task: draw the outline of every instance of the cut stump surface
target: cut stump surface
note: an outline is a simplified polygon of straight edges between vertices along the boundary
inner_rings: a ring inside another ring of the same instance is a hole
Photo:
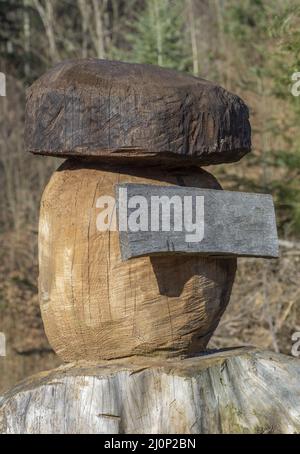
[[[95,363],[82,362],[70,364],[48,372],[41,373],[22,382],[4,396],[0,405],[0,432],[9,434],[28,433],[96,433],[113,434],[124,433],[191,434],[214,433],[300,433],[300,360],[275,353],[258,351],[251,348],[238,348],[183,360],[156,360],[149,358],[136,358]]]

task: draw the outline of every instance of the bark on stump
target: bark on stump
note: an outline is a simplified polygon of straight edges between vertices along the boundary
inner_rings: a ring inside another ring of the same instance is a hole
[[[72,363],[54,370],[39,374],[26,380],[5,395],[0,406],[0,432],[9,434],[72,433],[132,434],[137,433],[155,434],[256,433],[300,433],[300,390],[299,386],[300,360],[278,354],[243,348],[182,360],[156,360],[148,358],[137,358],[133,360],[115,360],[99,363],[86,362]]]

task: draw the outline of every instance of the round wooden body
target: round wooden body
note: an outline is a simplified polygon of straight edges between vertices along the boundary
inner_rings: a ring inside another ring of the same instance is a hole
[[[84,359],[92,360],[117,358],[135,355],[154,355],[166,357],[191,355],[204,350],[228,303],[236,269],[236,258],[209,258],[179,254],[137,258],[126,261],[121,260],[118,231],[98,231],[96,221],[100,211],[95,202],[101,196],[115,196],[115,184],[128,182],[167,185],[180,185],[216,189],[221,189],[215,178],[207,172],[197,168],[180,170],[151,167],[137,169],[84,163],[74,160],[68,160],[54,173],[44,192],[41,204],[39,232],[39,286],[41,310],[47,336],[54,350],[65,361]]]

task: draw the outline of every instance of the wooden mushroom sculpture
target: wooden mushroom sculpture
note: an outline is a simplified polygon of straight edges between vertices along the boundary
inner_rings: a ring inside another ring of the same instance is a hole
[[[158,67],[88,59],[62,63],[35,82],[28,91],[26,121],[26,147],[34,153],[65,157],[70,157],[51,178],[42,198],[39,230],[40,302],[46,333],[54,350],[66,361],[85,359],[110,359],[136,355],[185,356],[204,350],[228,303],[236,269],[236,258],[218,258],[198,255],[159,254],[122,260],[119,231],[97,230],[97,200],[101,197],[115,197],[116,184],[127,183],[167,186],[171,185],[219,190],[220,186],[214,177],[199,167],[204,164],[236,161],[250,150],[250,130],[247,107],[238,97],[207,81]]]
[[[226,393],[219,388],[224,365],[229,360],[231,374],[244,367],[254,390],[257,371],[261,370],[260,381],[264,382],[269,367],[263,362],[273,360],[251,350],[199,356],[204,351],[228,303],[235,275],[237,255],[275,257],[279,254],[272,198],[268,195],[235,193],[222,190],[217,180],[200,166],[237,161],[251,149],[248,109],[241,99],[211,82],[158,67],[92,59],[62,62],[35,82],[27,93],[26,124],[26,148],[32,153],[68,158],[51,177],[42,197],[39,230],[39,289],[41,310],[47,336],[54,350],[65,361],[90,361],[64,366],[57,371],[31,379],[6,395],[0,409],[0,431],[5,432],[60,432],[59,423],[64,414],[65,432],[188,432],[247,431],[247,416],[238,416],[243,409],[237,407],[234,419],[224,410],[218,423],[204,424],[201,414],[201,388],[210,387],[212,397],[219,389],[222,409],[235,404],[234,389],[229,390],[230,375],[226,379]],[[76,426],[68,416],[94,385],[93,377],[98,377],[97,397],[91,396],[90,413],[86,414],[80,407]],[[62,404],[60,399],[53,401],[50,390],[57,378],[62,385],[60,390],[69,401]],[[138,416],[139,410],[130,400],[142,394],[150,412]],[[154,400],[161,399],[168,411],[165,418],[155,420]],[[287,411],[284,422],[277,429],[287,431],[300,425]],[[31,395],[26,422],[23,418],[15,422],[14,415]],[[185,389],[188,414],[178,422],[175,416],[184,410],[178,395]],[[249,430],[268,424],[268,414],[252,418]],[[108,376],[115,380],[114,392],[107,400],[103,397],[112,385]],[[249,372],[251,355],[256,355],[257,370]],[[181,377],[196,378],[193,390]],[[216,403],[213,398],[205,403],[211,414]],[[191,226],[195,228],[198,239],[191,241]],[[300,399],[292,388],[295,406]],[[151,202],[157,202],[154,220]],[[99,229],[99,216],[106,220]],[[171,390],[168,377],[174,376]],[[112,210],[108,209],[109,201],[113,201]],[[133,214],[134,229],[129,221]],[[177,379],[178,389],[172,388]]]

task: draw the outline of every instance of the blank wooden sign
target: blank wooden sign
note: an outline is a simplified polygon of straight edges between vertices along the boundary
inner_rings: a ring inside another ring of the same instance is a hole
[[[175,186],[163,186],[132,184],[116,184],[117,215],[119,230],[121,254],[123,260],[141,256],[172,253],[199,254],[206,256],[241,256],[273,258],[279,257],[278,242],[274,207],[272,196],[263,194],[246,193]]]

